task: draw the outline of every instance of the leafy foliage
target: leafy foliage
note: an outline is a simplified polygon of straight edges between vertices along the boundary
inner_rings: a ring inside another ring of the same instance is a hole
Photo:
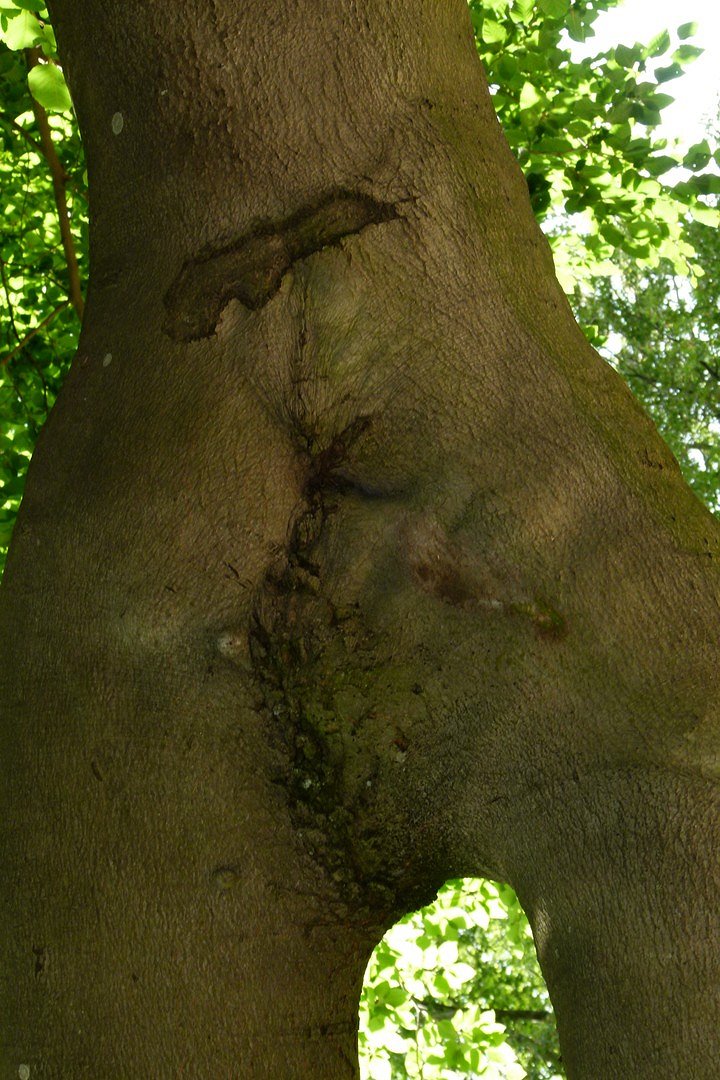
[[[535,954],[527,921],[511,888],[482,880],[449,881],[434,904],[404,919],[389,931],[375,951],[367,972],[361,1005],[359,1045],[363,1075],[370,1080],[402,1080],[406,1077],[438,1078],[481,1077],[491,1080],[518,1080],[528,1074],[539,1080],[552,1080],[562,1075],[554,1018]]]
[[[687,280],[677,276],[670,261],[662,260],[656,268],[640,267],[625,256],[619,261],[616,275],[596,280],[591,292],[576,287],[572,300],[576,316],[595,345],[619,370],[658,425],[692,487],[711,509],[720,511],[720,285],[720,231],[693,223],[688,226],[689,237],[706,272],[691,289]]]
[[[67,111],[69,99],[60,69],[49,61],[55,50],[54,33],[43,17],[43,5],[26,0],[0,5],[0,72],[2,101],[0,109],[0,182],[3,193],[4,213],[0,229],[0,369],[0,553],[6,549],[22,493],[26,470],[36,441],[66,373],[77,342],[79,322],[68,300],[67,272],[50,174],[41,143],[29,87],[25,50],[38,46],[47,53],[48,63],[35,66],[33,72],[51,77],[37,92],[47,110],[56,107],[66,110],[47,118],[66,173],[70,222],[83,269],[87,247],[87,201],[82,148],[73,116]]]
[[[677,29],[676,42],[666,30],[647,45],[621,45],[580,62],[572,59],[568,38],[582,43],[594,34],[593,25],[599,14],[617,5],[618,0],[592,0],[583,4],[565,0],[470,0],[470,11],[498,114],[511,146],[525,174],[533,207],[538,218],[580,216],[574,230],[582,232],[582,262],[594,272],[612,270],[612,258],[619,252],[655,266],[662,257],[670,261],[678,273],[691,274],[692,246],[683,232],[683,222],[688,213],[708,225],[720,224],[719,212],[700,203],[698,196],[720,193],[720,177],[709,165],[720,156],[705,142],[691,148],[684,156],[653,135],[663,111],[673,100],[666,88],[703,49],[685,42],[694,29],[688,22]],[[692,175],[669,184],[663,179],[680,163],[692,170]],[[564,233],[558,234],[555,245],[562,253]]]

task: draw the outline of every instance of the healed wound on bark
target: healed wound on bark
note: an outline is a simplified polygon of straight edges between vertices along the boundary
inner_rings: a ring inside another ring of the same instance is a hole
[[[359,233],[368,226],[398,217],[396,207],[366,195],[342,191],[331,194],[315,205],[303,208],[278,225],[265,226],[225,247],[207,252],[185,263],[165,297],[166,317],[165,332],[176,341],[192,341],[213,335],[223,310],[230,300],[236,299],[253,311],[261,308],[278,292],[284,276],[294,263],[330,246],[338,246],[345,237]]]
[[[483,611],[530,618],[539,636],[557,640],[564,638],[567,632],[566,619],[544,597],[531,597],[519,582],[515,569],[508,565],[491,565],[487,559],[478,560],[453,542],[437,524],[421,520],[405,530],[404,545],[412,577],[423,591],[456,608],[471,612]]]

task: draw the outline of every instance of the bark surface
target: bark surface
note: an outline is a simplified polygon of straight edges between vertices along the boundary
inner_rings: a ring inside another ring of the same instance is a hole
[[[364,966],[382,930],[452,876],[484,874],[511,881],[528,911],[555,1006],[569,1076],[575,1080],[715,1080],[720,1073],[719,527],[692,496],[651,423],[576,328],[490,101],[463,0],[211,0],[54,1],[50,6],[87,149],[91,194],[91,282],[79,352],[34,458],[2,592],[2,1025],[1,1077],[45,1078],[219,1076],[297,1080],[356,1076],[356,1013]]]

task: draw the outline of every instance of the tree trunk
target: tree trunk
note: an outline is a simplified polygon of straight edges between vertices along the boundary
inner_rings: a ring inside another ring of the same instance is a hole
[[[365,963],[382,930],[454,874],[485,874],[513,882],[529,913],[557,1013],[570,1078],[716,1078],[720,1071],[720,919],[718,526],[686,488],[672,457],[621,381],[586,344],[555,281],[549,249],[533,220],[523,180],[496,121],[463,0],[174,1],[53,0],[51,8],[87,151],[91,191],[91,284],[79,352],[34,459],[2,591],[3,817],[2,1077],[41,1077],[356,1077],[356,1005]]]

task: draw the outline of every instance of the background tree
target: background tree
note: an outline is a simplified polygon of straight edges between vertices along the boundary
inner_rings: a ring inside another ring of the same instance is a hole
[[[711,509],[717,511],[720,486],[720,360],[718,356],[720,244],[718,230],[690,222],[686,231],[704,273],[692,283],[676,273],[670,261],[663,259],[657,267],[641,267],[626,258],[619,260],[616,274],[597,278],[592,291],[576,289],[572,300],[578,319],[589,329],[590,337],[615,365],[654,418],[680,464],[686,478]]]

